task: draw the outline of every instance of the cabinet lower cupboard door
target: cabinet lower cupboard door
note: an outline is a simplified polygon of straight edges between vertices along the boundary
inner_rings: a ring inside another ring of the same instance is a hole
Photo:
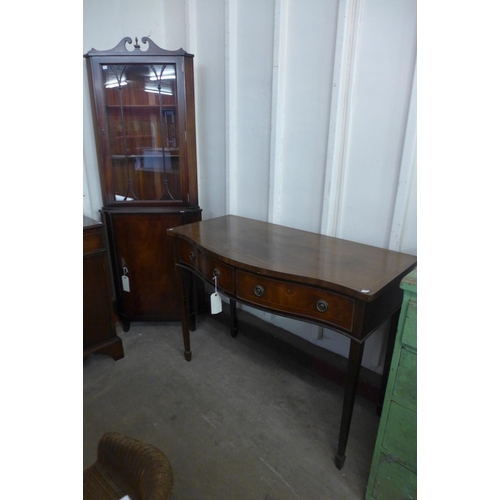
[[[115,267],[118,312],[127,328],[130,321],[143,320],[179,320],[181,307],[180,285],[179,276],[175,269],[172,240],[167,237],[167,228],[180,226],[186,214],[138,213],[110,213],[105,210],[109,230],[112,235]],[[199,218],[199,212],[193,214],[193,218]]]

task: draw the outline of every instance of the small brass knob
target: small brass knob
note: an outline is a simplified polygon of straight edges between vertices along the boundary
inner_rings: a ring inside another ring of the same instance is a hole
[[[317,310],[322,313],[326,312],[328,309],[328,303],[324,300],[321,299],[317,301],[316,306]]]
[[[213,271],[213,276],[218,278],[220,276],[220,272],[218,268],[215,268]]]
[[[264,293],[264,288],[260,285],[256,285],[254,288],[254,294],[259,297],[261,297]]]
[[[196,255],[194,251],[191,251],[189,254],[189,259],[190,257],[191,261],[194,261],[196,257]]]

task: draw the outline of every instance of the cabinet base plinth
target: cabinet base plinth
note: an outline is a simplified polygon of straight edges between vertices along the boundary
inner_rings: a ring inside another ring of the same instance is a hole
[[[83,353],[83,358],[84,360],[88,358],[90,354],[103,354],[111,356],[115,361],[120,359],[124,357],[123,345],[122,341],[119,337],[115,337],[107,342],[93,346],[84,350]]]

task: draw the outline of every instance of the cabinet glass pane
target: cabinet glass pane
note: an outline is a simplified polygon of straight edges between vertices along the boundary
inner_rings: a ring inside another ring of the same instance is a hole
[[[108,153],[112,172],[112,178],[115,201],[152,200],[181,200],[180,186],[177,102],[177,84],[175,64],[148,65],[132,64],[128,65],[102,65],[110,149]]]

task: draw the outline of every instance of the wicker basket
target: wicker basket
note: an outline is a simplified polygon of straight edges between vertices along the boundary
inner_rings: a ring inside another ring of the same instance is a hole
[[[120,499],[127,495],[133,500],[164,500],[170,497],[173,481],[172,468],[166,456],[156,447],[117,433],[106,433],[100,440],[98,445],[97,460],[93,465],[83,471],[83,500],[93,500]]]

